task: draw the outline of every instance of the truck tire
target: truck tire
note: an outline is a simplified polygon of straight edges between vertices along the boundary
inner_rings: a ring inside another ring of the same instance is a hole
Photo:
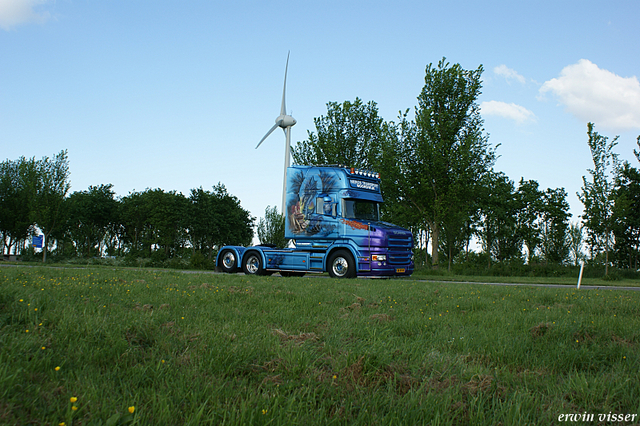
[[[242,266],[243,272],[247,275],[264,275],[265,273],[264,268],[262,262],[262,258],[258,252],[252,251],[245,255],[243,259]]]
[[[232,273],[236,272],[237,268],[237,261],[235,252],[231,250],[226,250],[221,253],[220,258],[220,265],[219,265],[223,272],[228,273]]]
[[[337,250],[330,255],[327,266],[329,275],[333,278],[356,278],[356,264],[350,252],[346,250]]]

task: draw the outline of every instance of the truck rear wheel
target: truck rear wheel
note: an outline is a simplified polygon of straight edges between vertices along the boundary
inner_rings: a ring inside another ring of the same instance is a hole
[[[242,262],[243,272],[247,275],[264,275],[265,273],[262,263],[262,259],[259,253],[255,252],[250,252],[244,256],[243,263]]]
[[[223,272],[228,273],[234,273],[237,268],[237,261],[235,253],[231,250],[225,250],[220,257],[220,266]]]
[[[346,250],[338,250],[329,256],[328,269],[329,275],[333,278],[356,278],[356,266],[352,255]]]

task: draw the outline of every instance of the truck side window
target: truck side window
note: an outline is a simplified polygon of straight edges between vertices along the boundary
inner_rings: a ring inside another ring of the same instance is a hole
[[[316,214],[320,214],[334,217],[337,216],[337,203],[333,202],[330,196],[326,196],[324,197],[316,197]]]

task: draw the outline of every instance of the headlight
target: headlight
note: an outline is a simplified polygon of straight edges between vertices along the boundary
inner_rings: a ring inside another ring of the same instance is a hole
[[[386,261],[386,255],[372,255],[372,260],[375,261]]]

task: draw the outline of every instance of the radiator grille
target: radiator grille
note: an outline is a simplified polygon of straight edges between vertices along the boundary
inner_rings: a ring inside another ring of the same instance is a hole
[[[413,241],[411,234],[408,233],[404,235],[393,234],[388,236],[389,254],[388,260],[391,265],[408,265],[411,260]]]

